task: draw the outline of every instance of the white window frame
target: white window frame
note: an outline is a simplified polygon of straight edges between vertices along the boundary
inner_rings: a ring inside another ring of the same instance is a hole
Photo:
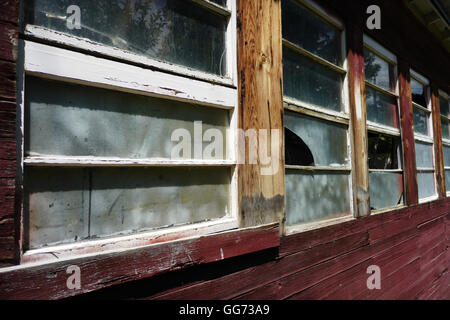
[[[389,136],[400,139],[400,144],[402,148],[398,159],[401,160],[401,168],[397,169],[368,169],[369,173],[376,172],[401,173],[403,178],[403,203],[391,207],[371,210],[371,214],[377,214],[382,213],[400,208],[405,207],[406,185],[404,170],[404,153],[403,140],[401,135],[400,114],[399,86],[398,77],[398,63],[396,55],[391,52],[369,36],[365,34],[363,36],[363,46],[376,55],[393,66],[394,77],[395,83],[395,87],[393,92],[385,89],[364,79],[366,86],[383,94],[391,97],[395,99],[396,103],[399,128],[395,128],[390,126],[381,124],[366,120],[367,131],[375,133]],[[369,183],[369,190],[370,188],[370,181]]]
[[[410,69],[410,77],[424,86],[427,102],[427,106],[425,107],[412,101],[412,97],[411,97],[413,112],[415,107],[416,108],[423,111],[427,113],[427,119],[428,135],[424,135],[413,130],[414,134],[414,141],[424,144],[431,145],[432,153],[432,161],[433,169],[416,167],[417,174],[420,173],[433,173],[434,189],[434,194],[431,196],[423,198],[419,198],[419,203],[424,203],[432,201],[438,199],[437,188],[436,172],[435,159],[434,136],[432,116],[432,108],[430,83],[428,79],[412,69]]]
[[[307,103],[291,97],[283,96],[283,105],[285,110],[305,116],[307,116],[333,123],[347,126],[347,155],[349,160],[347,167],[311,166],[285,165],[285,169],[294,170],[301,172],[339,172],[348,174],[349,184],[350,214],[341,217],[327,218],[322,220],[303,223],[290,226],[284,225],[284,233],[288,235],[319,228],[348,221],[355,219],[355,209],[353,187],[353,172],[352,168],[353,162],[351,135],[350,105],[348,77],[348,69],[346,35],[345,25],[342,19],[330,15],[319,5],[311,0],[294,0],[308,9],[314,14],[340,31],[342,67],[332,63],[283,38],[282,45],[309,59],[342,75],[343,76],[342,89],[341,93],[343,110],[339,112]]]
[[[445,92],[444,91],[439,89],[438,92],[439,96],[440,96],[447,100],[447,102],[450,108],[450,95],[449,95]],[[450,139],[445,139],[444,137],[440,137],[442,138],[442,141],[443,147],[447,147],[450,148]],[[443,152],[444,172],[444,182],[445,180],[445,173],[446,171],[450,171],[450,166],[445,166],[445,162],[444,149]],[[441,113],[440,115],[440,119],[444,119],[443,118],[446,120],[449,125],[450,123],[450,118],[442,115]],[[448,192],[446,189],[446,195],[447,197],[450,196],[450,189]],[[445,185],[447,190],[450,186],[449,185],[448,187],[446,182]]]
[[[39,166],[81,166],[92,167],[96,166],[109,167],[119,166],[142,167],[206,167],[210,166],[230,168],[230,213],[225,217],[215,220],[96,240],[89,240],[28,250],[21,253],[21,264],[50,262],[76,258],[81,256],[101,254],[133,249],[154,244],[190,238],[239,228],[238,208],[237,145],[237,110],[238,102],[236,80],[237,69],[236,56],[236,0],[227,0],[228,7],[224,8],[210,1],[204,0],[190,0],[208,9],[230,17],[226,34],[227,68],[229,73],[227,77],[221,77],[180,66],[173,65],[88,41],[35,26],[26,26],[24,31],[28,40],[20,40],[20,54],[24,64],[19,66],[18,81],[20,120],[18,120],[20,153],[19,181],[23,183],[24,170],[28,167]],[[31,76],[59,81],[63,83],[73,83],[147,96],[192,103],[208,108],[218,108],[230,111],[230,124],[226,135],[227,157],[223,160],[199,160],[195,159],[177,160],[163,158],[136,159],[97,157],[71,157],[67,156],[39,157],[24,157],[25,91],[25,76]],[[81,49],[85,52],[101,54],[100,58],[87,53],[76,52],[71,49]],[[42,44],[39,40],[45,40],[51,44]],[[21,224],[21,233],[25,232]],[[67,48],[60,48],[61,43]],[[114,57],[116,61],[108,59]]]

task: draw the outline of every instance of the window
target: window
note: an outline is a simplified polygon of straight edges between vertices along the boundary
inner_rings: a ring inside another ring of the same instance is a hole
[[[369,185],[371,210],[378,210],[396,207],[402,205],[404,200],[403,173],[401,140],[399,120],[397,76],[397,62],[396,57],[369,37],[364,36],[364,53],[367,121],[368,139]]]
[[[443,148],[444,159],[445,177],[445,183],[446,187],[447,195],[449,195],[450,189],[450,134],[449,130],[450,116],[450,98],[448,94],[440,90],[439,91],[439,98],[441,121],[441,125]]]
[[[148,238],[163,230],[165,235],[182,231],[184,235],[213,232],[237,227],[235,130],[237,121],[235,110],[237,99],[235,76],[235,1],[182,1],[178,0],[136,1],[36,0],[25,4],[26,18],[24,30],[28,40],[24,41],[24,92],[23,119],[24,135],[23,154],[25,195],[24,212],[25,255],[40,253],[39,248],[121,235],[134,235]],[[68,28],[68,7],[74,5],[80,7],[80,28]],[[174,148],[181,142],[189,146],[174,156]],[[84,242],[83,247],[88,247],[92,242]],[[211,152],[212,142],[216,148]]]
[[[285,125],[286,214],[287,232],[298,230],[313,222],[350,217],[353,209],[352,200],[351,157],[349,138],[349,114],[347,96],[347,72],[343,23],[326,15],[323,10],[310,1],[290,1],[282,1],[283,59]]]
[[[416,161],[419,201],[422,202],[436,198],[437,193],[435,175],[434,152],[431,107],[431,97],[428,80],[419,74],[411,70],[411,89],[413,113]]]

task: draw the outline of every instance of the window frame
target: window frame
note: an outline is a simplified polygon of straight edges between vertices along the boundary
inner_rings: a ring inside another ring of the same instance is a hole
[[[445,180],[445,173],[446,171],[450,171],[450,166],[445,166],[445,153],[444,148],[446,147],[450,148],[450,136],[449,139],[445,139],[441,134],[442,143],[443,147],[442,151],[443,153],[444,174],[444,182]],[[440,97],[444,98],[446,100],[449,107],[450,109],[450,95],[448,94],[444,91],[440,89],[438,89],[438,100],[440,104]],[[450,124],[450,117],[448,116],[444,116],[440,113],[439,112],[440,120],[444,119],[447,123],[449,126]],[[450,197],[450,186],[447,186],[447,183],[445,183],[445,187],[446,189],[445,191],[446,197]]]
[[[410,78],[421,84],[424,88],[424,92],[426,96],[427,106],[425,107],[413,101],[411,95],[412,110],[414,116],[414,107],[424,112],[426,112],[427,116],[427,123],[428,135],[424,135],[420,133],[415,132],[413,127],[414,139],[415,143],[419,143],[424,144],[431,146],[432,152],[432,162],[433,168],[427,168],[417,167],[417,163],[416,166],[417,177],[419,173],[433,173],[434,194],[430,196],[422,198],[418,195],[418,200],[419,204],[429,202],[438,199],[437,184],[436,170],[435,159],[435,148],[434,135],[432,113],[432,109],[431,92],[430,81],[426,78],[417,72],[410,68]],[[415,151],[417,155],[417,150],[415,147]]]
[[[349,160],[346,167],[314,166],[284,165],[284,170],[296,170],[300,172],[338,173],[348,174],[348,181],[349,207],[350,211],[349,214],[337,217],[325,218],[319,220],[291,225],[284,225],[284,235],[290,235],[335,224],[341,223],[355,219],[353,163],[352,141],[349,88],[349,70],[347,54],[347,47],[346,30],[344,21],[337,17],[331,15],[323,8],[318,4],[311,0],[293,0],[320,19],[338,29],[340,33],[340,47],[342,58],[342,67],[316,55],[282,37],[282,48],[286,47],[296,53],[341,75],[342,77],[341,101],[343,109],[339,112],[305,102],[295,98],[283,95],[283,109],[302,116],[312,117],[320,121],[346,126],[347,156]]]
[[[219,11],[228,15],[228,25],[226,34],[227,66],[229,77],[225,78],[184,67],[174,65],[102,45],[94,45],[89,41],[47,30],[32,33],[33,28],[21,26],[27,38],[19,40],[20,56],[18,67],[19,117],[19,125],[20,137],[18,142],[20,150],[18,179],[23,186],[25,168],[34,166],[97,167],[195,167],[223,167],[230,168],[229,200],[230,212],[220,219],[98,239],[88,239],[78,242],[48,246],[35,249],[25,250],[24,244],[20,242],[20,264],[50,262],[62,259],[72,259],[80,256],[135,249],[145,246],[232,230],[239,230],[238,195],[238,148],[237,144],[238,108],[237,86],[236,25],[236,0],[228,0],[226,9],[210,1],[204,0],[190,0],[208,10]],[[155,158],[143,159],[112,158],[106,157],[25,157],[24,125],[25,121],[25,80],[27,76],[56,80],[62,83],[79,84],[116,91],[191,103],[207,108],[217,108],[229,111],[230,123],[226,131],[227,156],[222,160],[211,160],[193,159],[179,160]],[[20,209],[21,221],[24,216],[23,202]],[[20,224],[20,233],[28,232]]]
[[[377,123],[366,119],[367,132],[370,132],[399,139],[400,141],[401,151],[398,159],[401,165],[401,168],[395,169],[371,169],[368,165],[369,183],[369,191],[370,189],[370,172],[381,172],[402,174],[403,202],[394,206],[377,209],[370,209],[370,214],[374,215],[391,211],[406,207],[406,193],[405,195],[406,185],[404,163],[404,149],[403,145],[404,143],[401,130],[400,116],[401,112],[400,107],[400,94],[398,70],[398,63],[397,56],[366,34],[363,34],[363,47],[391,65],[393,68],[393,74],[395,86],[393,91],[386,90],[366,79],[363,80],[366,88],[368,87],[384,95],[394,98],[396,102],[398,127],[396,128],[386,125]],[[367,102],[365,106],[367,113]]]

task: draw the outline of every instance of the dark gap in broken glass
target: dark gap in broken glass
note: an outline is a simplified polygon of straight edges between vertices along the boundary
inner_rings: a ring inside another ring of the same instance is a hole
[[[284,132],[285,130],[285,163],[288,165],[314,166],[314,158],[312,153],[310,149],[301,138],[289,129],[285,127]]]

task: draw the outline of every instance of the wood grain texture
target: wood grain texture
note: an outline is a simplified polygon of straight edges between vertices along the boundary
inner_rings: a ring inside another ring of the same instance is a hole
[[[177,270],[189,266],[222,260],[248,253],[279,246],[279,229],[277,224],[273,224],[262,227],[228,232],[181,241],[177,241],[125,251],[121,251],[85,257],[48,264],[33,266],[23,266],[0,270],[0,299],[58,299],[92,291],[134,280],[142,279],[169,271]],[[69,276],[66,272],[67,268],[72,265],[79,266],[81,273],[81,289],[71,290],[67,288],[66,283]]]
[[[443,150],[442,141],[441,121],[440,112],[439,96],[438,87],[432,84],[430,87],[431,99],[432,113],[433,133],[434,143],[435,165],[435,171],[437,187],[438,196],[441,198],[446,197],[445,173],[444,168]]]
[[[414,128],[412,105],[410,74],[410,66],[408,62],[403,59],[399,59],[398,69],[399,75],[399,92],[401,129],[402,137],[404,161],[403,168],[404,166],[404,177],[406,193],[406,203],[409,205],[413,205],[418,203],[418,193],[417,176],[415,152]]]
[[[369,172],[368,159],[368,150],[367,127],[366,122],[367,118],[366,107],[365,82],[363,47],[363,34],[361,29],[354,25],[349,25],[347,33],[348,57],[349,73],[348,71],[349,83],[350,107],[352,124],[353,148],[352,154],[358,155],[353,159],[354,163],[353,172],[355,181],[354,186],[354,194],[356,201],[356,206],[355,211],[357,217],[363,217],[370,214]]]
[[[264,129],[268,130],[268,150],[271,150],[271,130],[278,130],[280,139],[277,141],[279,145],[275,147],[278,151],[278,158],[274,158],[273,153],[271,166],[273,174],[266,175],[262,174],[262,170],[270,168],[259,160],[257,164],[251,164],[247,162],[238,166],[238,179],[239,209],[242,227],[279,221],[283,220],[285,201],[284,166],[283,127],[283,106],[281,20],[281,8],[280,1],[274,0],[251,1],[243,0],[237,0],[237,7],[238,88],[239,108],[238,127],[244,130],[253,129],[257,130]],[[251,147],[247,142],[244,147],[241,143],[238,148],[245,148],[247,155]]]

